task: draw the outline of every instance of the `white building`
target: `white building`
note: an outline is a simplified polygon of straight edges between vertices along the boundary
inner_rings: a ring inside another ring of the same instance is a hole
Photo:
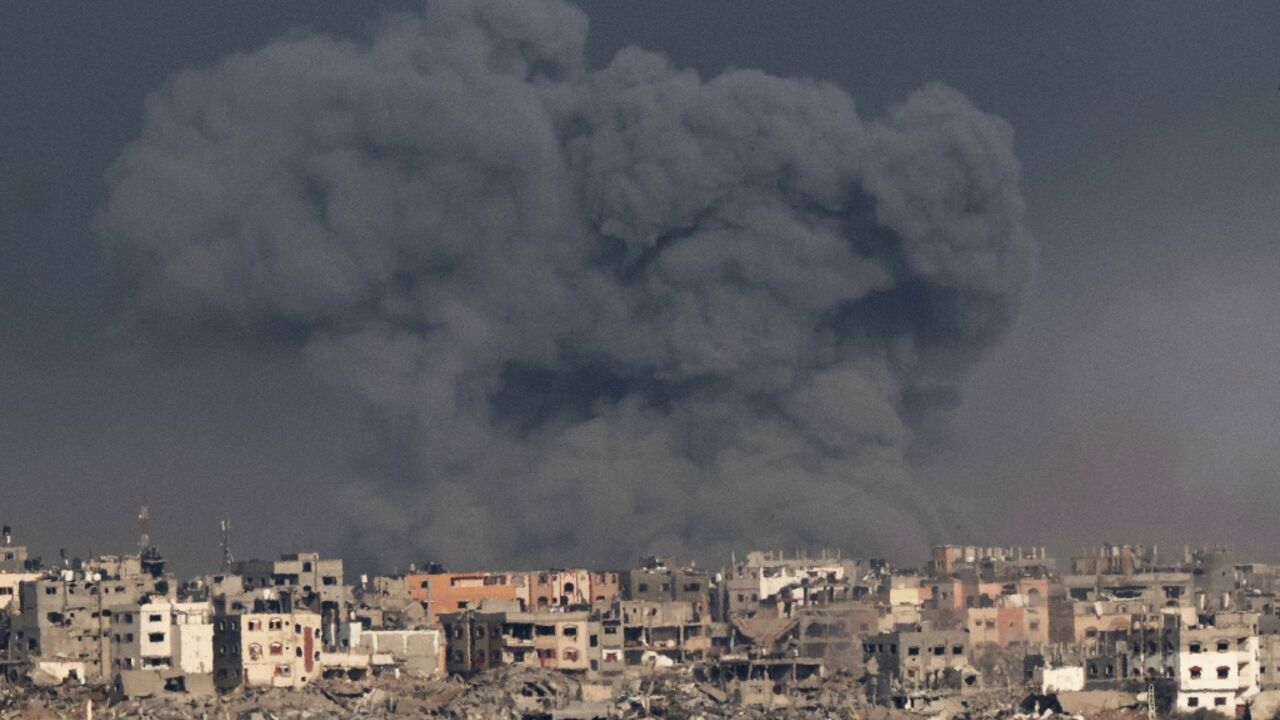
[[[1171,613],[1165,615],[1162,630],[1153,630],[1136,638],[1129,663],[1136,675],[1151,675],[1177,679],[1177,689],[1174,711],[1190,713],[1204,708],[1231,717],[1260,691],[1259,643],[1256,613],[1227,612],[1190,619]]]
[[[213,671],[212,654],[213,627],[210,621],[211,609],[207,602],[175,602],[147,599],[142,602],[111,607],[111,650],[112,666],[116,672],[151,668],[162,669],[179,669],[188,674],[207,674]]]

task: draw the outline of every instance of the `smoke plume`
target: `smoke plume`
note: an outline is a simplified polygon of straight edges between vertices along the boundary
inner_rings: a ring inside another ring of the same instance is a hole
[[[343,494],[352,533],[392,557],[430,557],[461,565],[560,561],[625,562],[642,551],[716,552],[733,545],[838,545],[867,552],[923,549],[937,523],[934,492],[914,482],[905,459],[916,416],[952,393],[965,367],[1006,328],[1031,274],[1032,244],[1024,231],[1011,129],[949,88],[928,85],[879,120],[862,120],[847,93],[833,86],[742,69],[704,79],[650,52],[628,47],[599,70],[584,65],[587,19],[566,3],[434,2],[423,15],[389,18],[367,43],[297,36],[174,78],[148,99],[143,136],[128,146],[113,168],[100,227],[132,274],[137,322],[159,333],[190,332],[283,345],[366,402],[382,445]]]

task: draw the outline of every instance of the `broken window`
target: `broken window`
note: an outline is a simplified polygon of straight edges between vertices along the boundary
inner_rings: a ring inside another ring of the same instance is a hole
[[[248,654],[250,659],[255,661],[260,659],[262,655],[262,646],[257,643],[251,643],[248,647]]]
[[[564,660],[569,661],[576,661],[579,659],[579,655],[578,650],[571,648],[564,650]]]

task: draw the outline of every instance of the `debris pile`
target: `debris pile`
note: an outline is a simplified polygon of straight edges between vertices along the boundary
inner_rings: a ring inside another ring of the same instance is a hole
[[[345,680],[323,680],[301,691],[282,688],[245,690],[225,695],[199,696],[175,693],[140,699],[122,699],[105,689],[73,684],[49,687],[0,683],[0,720],[52,720],[56,718],[141,718],[151,720],[326,720],[332,718],[390,718],[431,717],[449,720],[693,720],[790,718],[796,720],[922,720],[974,720],[980,718],[1071,718],[1038,704],[1030,711],[1008,692],[920,697],[911,709],[888,708],[867,703],[854,678],[840,675],[798,683],[778,684],[765,680],[734,681],[719,687],[689,668],[624,674],[607,681],[586,680],[551,670],[507,667],[480,674],[468,680],[377,677],[358,684]],[[1135,711],[1111,712],[1113,720],[1137,720],[1141,714]]]

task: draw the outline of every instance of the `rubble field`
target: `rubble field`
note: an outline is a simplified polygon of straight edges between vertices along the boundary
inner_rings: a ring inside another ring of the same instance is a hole
[[[277,720],[432,717],[459,720],[572,720],[662,718],[672,720],[755,719],[782,718],[801,720],[907,720],[913,718],[963,719],[982,718],[1049,718],[1053,712],[1020,707],[1019,698],[1005,691],[921,699],[912,711],[869,705],[859,693],[855,681],[838,677],[783,688],[763,682],[733,683],[723,689],[698,679],[690,669],[625,674],[606,681],[582,680],[556,671],[524,668],[499,668],[465,680],[457,679],[375,678],[367,682],[321,680],[305,689],[245,689],[225,695],[161,694],[153,697],[121,699],[105,688],[74,685],[51,687],[0,683],[0,720],[51,720],[55,718],[124,718],[228,720]],[[1145,710],[1113,710],[1097,716],[1103,720],[1138,720],[1146,717]]]

